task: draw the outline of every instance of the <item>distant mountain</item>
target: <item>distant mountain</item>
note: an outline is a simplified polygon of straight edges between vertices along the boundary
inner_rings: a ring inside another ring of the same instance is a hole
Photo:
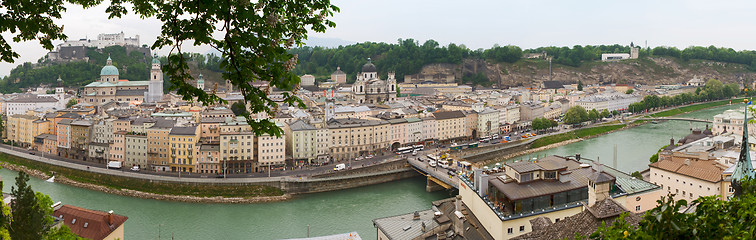
[[[337,38],[324,38],[312,37],[308,37],[308,38],[305,42],[306,46],[314,47],[319,46],[319,47],[332,48],[336,48],[340,46],[345,46],[354,44],[357,42],[345,40]]]

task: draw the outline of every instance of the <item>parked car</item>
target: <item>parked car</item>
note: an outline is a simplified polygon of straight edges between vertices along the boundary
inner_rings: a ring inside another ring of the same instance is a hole
[[[374,155],[370,154],[372,155],[368,155],[364,158],[369,159],[370,159],[374,157]]]
[[[107,168],[117,169],[121,169],[122,167],[122,162],[118,161],[110,161],[109,163],[108,161]]]
[[[364,159],[364,157],[362,156],[358,157],[354,160],[356,161],[359,161]]]
[[[429,160],[428,162],[429,166],[434,167],[436,167],[437,166],[436,161],[432,160]]]
[[[37,154],[34,152],[29,152],[29,154],[33,155]]]
[[[334,171],[338,171],[346,169],[346,168],[345,164],[341,163],[343,164],[337,164],[333,169]]]
[[[129,170],[136,172],[140,171],[140,167],[138,166],[134,166]]]

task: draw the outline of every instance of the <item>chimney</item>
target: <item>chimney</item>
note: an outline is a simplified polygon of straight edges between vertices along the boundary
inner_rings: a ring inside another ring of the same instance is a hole
[[[690,159],[685,159],[684,163],[686,166],[690,166]]]
[[[488,193],[488,175],[484,173],[485,174],[481,174],[479,186],[478,192],[480,196],[486,196]]]
[[[461,195],[456,195],[455,200],[455,211],[461,211],[462,209],[461,210],[462,199]]]
[[[418,220],[420,219],[420,215],[418,211],[415,211],[413,215],[413,220]]]
[[[425,232],[426,230],[426,226],[425,222],[422,222],[421,225],[421,232]]]
[[[670,138],[670,142],[669,146],[674,146],[675,145],[674,140],[673,138]]]
[[[110,210],[108,213],[108,223],[111,227],[114,224],[113,211],[114,210]]]

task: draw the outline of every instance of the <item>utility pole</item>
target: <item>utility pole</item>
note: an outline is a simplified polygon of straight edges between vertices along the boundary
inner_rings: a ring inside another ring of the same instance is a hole
[[[613,163],[613,168],[617,169],[617,144],[614,144],[614,148]]]
[[[553,81],[552,63],[552,57],[548,57],[549,65],[549,81]]]

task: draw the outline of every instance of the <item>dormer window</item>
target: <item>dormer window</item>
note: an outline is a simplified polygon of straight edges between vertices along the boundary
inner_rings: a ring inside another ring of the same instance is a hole
[[[544,179],[556,179],[556,171],[548,171],[544,173]]]
[[[531,173],[523,173],[525,174],[521,174],[520,178],[520,182],[527,182],[533,180],[533,174]]]

